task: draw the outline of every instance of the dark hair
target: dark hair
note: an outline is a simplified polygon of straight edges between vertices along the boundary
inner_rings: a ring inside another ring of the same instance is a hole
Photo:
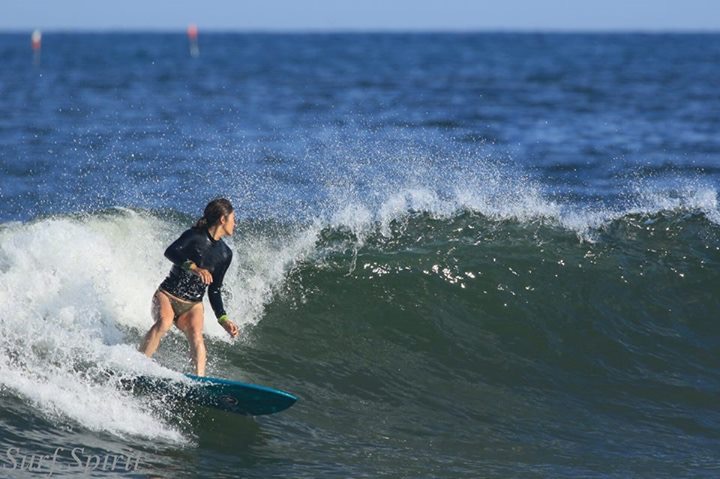
[[[204,210],[203,217],[198,220],[194,228],[208,228],[219,222],[221,218],[230,214],[235,210],[230,202],[230,201],[224,198],[217,198],[208,203]]]

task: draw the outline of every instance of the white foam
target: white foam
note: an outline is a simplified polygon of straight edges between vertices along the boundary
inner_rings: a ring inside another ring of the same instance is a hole
[[[89,372],[107,370],[122,374],[173,375],[137,351],[135,344],[125,344],[123,326],[145,331],[151,324],[149,313],[150,297],[168,267],[163,261],[160,236],[165,234],[162,222],[127,211],[124,215],[45,219],[26,224],[6,225],[0,232],[0,303],[3,307],[0,329],[0,384],[28,399],[36,409],[58,420],[76,422],[89,429],[106,431],[118,435],[134,435],[177,442],[184,441],[182,434],[147,407],[147,402],[119,390],[112,381],[100,381]]]
[[[152,295],[172,265],[163,256],[164,248],[188,226],[127,210],[102,215],[43,219],[30,223],[5,224],[0,230],[0,303],[3,307],[0,329],[0,384],[23,396],[37,409],[55,420],[76,422],[91,430],[106,431],[120,436],[131,435],[183,442],[183,435],[155,409],[148,407],[148,398],[134,397],[118,389],[112,381],[98,381],[98,372],[103,370],[123,374],[146,374],[182,377],[150,360],[136,350],[135,339],[126,339],[128,330],[135,330],[134,338],[141,336],[151,326],[150,307]],[[226,309],[239,324],[254,324],[262,318],[264,307],[282,282],[289,268],[313,251],[321,226],[315,222],[280,238],[269,237],[260,233],[242,232],[229,241],[235,258],[226,276]],[[205,334],[211,338],[227,340],[228,336],[217,323],[206,299]]]
[[[158,419],[152,411],[131,395],[123,392],[112,381],[104,384],[88,380],[81,375],[61,366],[35,365],[33,358],[27,358],[27,367],[20,368],[5,363],[0,365],[2,372],[0,383],[27,398],[36,409],[44,413],[47,417],[64,422],[70,420],[90,430],[107,432],[120,436],[136,436],[178,443],[188,442],[181,433],[163,421]]]
[[[642,188],[637,193],[638,198],[637,205],[629,212],[650,214],[662,211],[681,211],[696,210],[702,213],[711,221],[718,224],[718,206],[717,191],[712,187],[702,185],[698,186],[691,183],[682,183],[672,188],[658,189]]]
[[[489,167],[476,174],[446,175],[432,184],[387,189],[385,196],[377,192],[369,199],[359,201],[356,194],[349,195],[344,201],[335,201],[330,209],[329,227],[348,228],[358,239],[360,245],[370,233],[377,231],[386,236],[390,235],[390,224],[394,221],[402,221],[415,212],[427,213],[436,218],[450,218],[464,212],[471,211],[496,221],[516,221],[520,222],[545,221],[574,232],[582,239],[591,239],[595,231],[628,215],[643,214],[651,215],[663,212],[682,211],[699,211],[710,221],[720,225],[720,217],[716,189],[706,185],[698,185],[688,182],[673,185],[631,184],[624,202],[611,207],[593,204],[562,204],[549,199],[539,184],[526,177],[516,177],[498,167]],[[445,186],[449,180],[452,186]]]

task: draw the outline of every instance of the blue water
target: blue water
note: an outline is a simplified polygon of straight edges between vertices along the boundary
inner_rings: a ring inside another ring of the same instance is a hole
[[[51,456],[56,447],[84,447],[93,454],[143,453],[141,471],[92,471],[98,477],[715,477],[720,469],[720,417],[716,405],[720,384],[719,274],[720,100],[720,35],[540,34],[208,34],[200,37],[200,56],[191,58],[184,34],[47,34],[35,59],[27,35],[0,34],[0,299],[7,313],[0,323],[0,460],[9,471],[8,448]],[[287,389],[301,397],[297,405],[280,415],[254,421],[165,405],[160,399],[131,396],[103,378],[105,371],[160,375],[189,370],[185,340],[177,333],[166,337],[153,364],[133,350],[149,325],[149,298],[169,268],[161,252],[217,196],[229,197],[237,208],[238,232],[229,242],[235,256],[227,281],[229,311],[243,329],[241,341],[230,343],[208,317],[209,374]],[[69,463],[55,475],[74,477]]]
[[[437,173],[454,166],[473,168],[473,163],[504,160],[540,182],[550,196],[559,195],[588,206],[628,195],[628,181],[638,179],[662,185],[685,179],[717,184],[718,100],[713,83],[720,54],[720,39],[710,35],[207,35],[200,58],[189,58],[183,35],[48,35],[39,65],[34,67],[25,36],[3,36],[0,57],[6,66],[2,79],[2,164],[7,179],[2,185],[4,219],[27,219],[43,214],[119,205],[196,211],[198,201],[221,191],[248,199],[243,208],[252,216],[299,203],[311,207],[323,202],[328,181],[354,176],[353,187],[409,174],[405,165],[420,163]]]

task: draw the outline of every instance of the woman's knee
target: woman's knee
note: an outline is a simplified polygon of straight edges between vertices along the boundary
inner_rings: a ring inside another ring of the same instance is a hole
[[[161,333],[165,333],[171,329],[173,324],[173,318],[171,317],[160,317],[156,320],[155,325],[156,327]]]
[[[185,330],[186,336],[191,348],[196,355],[203,356],[206,354],[206,348],[202,332],[202,328],[191,327]]]
[[[193,347],[198,355],[205,355],[206,353],[206,347],[204,341],[202,337],[198,338],[193,340]]]
[[[203,328],[202,323],[198,324],[196,323],[192,323],[186,328],[185,333],[189,340],[197,344],[204,344],[203,332]]]

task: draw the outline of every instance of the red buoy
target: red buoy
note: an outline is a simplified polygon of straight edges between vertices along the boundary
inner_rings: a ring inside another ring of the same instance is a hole
[[[197,40],[198,34],[198,29],[196,25],[194,24],[190,24],[187,29],[187,34],[190,40]]]
[[[198,35],[198,27],[194,24],[190,24],[187,29],[187,33],[189,41],[190,47],[190,54],[193,58],[199,56]]]
[[[33,61],[34,65],[39,65],[40,61],[40,57],[42,36],[41,32],[38,30],[34,30],[31,36],[31,42],[33,53]]]
[[[31,36],[32,48],[34,51],[40,50],[41,46],[42,36],[41,32],[38,30],[34,30]]]

